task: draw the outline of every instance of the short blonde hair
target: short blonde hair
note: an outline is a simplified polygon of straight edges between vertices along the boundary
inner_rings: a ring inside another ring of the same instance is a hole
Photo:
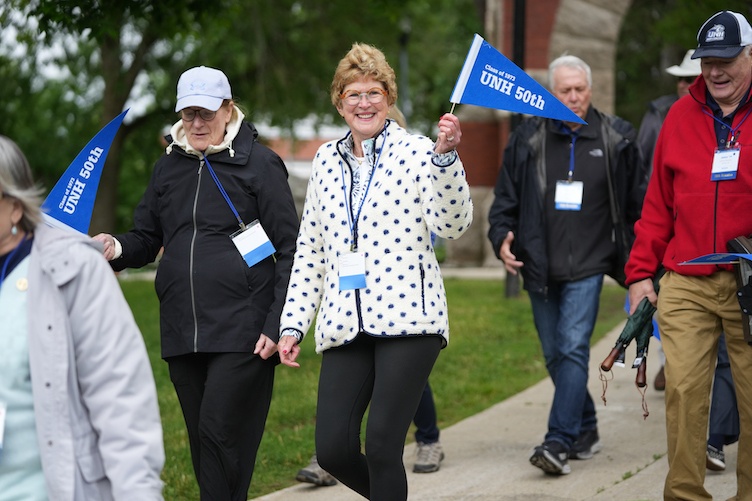
[[[387,92],[387,101],[389,106],[394,105],[398,97],[395,72],[388,63],[382,51],[374,46],[355,42],[349,52],[339,61],[331,86],[331,102],[338,110],[341,106],[340,95],[348,84],[363,78],[372,78],[382,84]]]

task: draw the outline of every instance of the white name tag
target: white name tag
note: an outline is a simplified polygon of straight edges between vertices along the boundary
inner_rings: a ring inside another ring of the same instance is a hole
[[[236,247],[243,257],[249,267],[251,267],[266,258],[273,254],[276,250],[258,220],[255,220],[247,226],[244,230],[240,230],[231,235],[232,240]]]
[[[555,196],[554,201],[556,210],[580,211],[583,197],[584,186],[582,181],[573,181],[561,180],[556,182]]]
[[[339,263],[339,290],[348,290],[364,288],[366,286],[365,267],[365,252],[349,252],[340,255],[338,259]]]
[[[736,178],[737,174],[740,155],[740,148],[723,149],[716,149],[714,155],[710,181],[732,180]]]

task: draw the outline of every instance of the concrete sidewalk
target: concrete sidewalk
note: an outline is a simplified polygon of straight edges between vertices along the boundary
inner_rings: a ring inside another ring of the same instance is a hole
[[[642,400],[634,383],[635,371],[628,368],[613,367],[606,391],[607,405],[602,402],[603,387],[599,377],[599,365],[611,350],[622,328],[623,323],[592,348],[589,389],[597,404],[602,451],[587,461],[570,461],[572,473],[565,476],[548,476],[528,462],[533,447],[543,440],[554,387],[548,379],[482,412],[441,431],[441,439],[446,455],[440,471],[428,474],[413,474],[414,443],[405,448],[405,463],[408,475],[410,501],[536,501],[541,500],[662,501],[663,483],[667,469],[663,394],[648,386],[645,399],[650,415],[643,420]],[[332,487],[316,487],[309,484],[301,484],[255,499],[262,501],[356,501],[364,499],[340,484]],[[735,495],[736,444],[726,448],[727,468],[724,473],[707,472],[706,487],[715,499],[724,500]],[[648,361],[648,381],[652,382],[658,367],[658,357],[654,354]],[[634,343],[628,349],[627,363],[631,364],[634,354]]]

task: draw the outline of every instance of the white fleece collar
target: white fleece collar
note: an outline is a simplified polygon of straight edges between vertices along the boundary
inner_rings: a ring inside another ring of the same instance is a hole
[[[165,150],[167,154],[171,153],[173,145],[178,146],[188,153],[196,156],[200,158],[204,155],[208,155],[228,149],[231,157],[234,157],[234,150],[232,147],[232,143],[238,133],[245,115],[238,107],[234,105],[231,119],[226,128],[226,132],[222,143],[218,145],[210,145],[205,152],[201,152],[192,147],[188,142],[182,120],[178,120],[170,129],[170,134],[173,140],[171,144]]]

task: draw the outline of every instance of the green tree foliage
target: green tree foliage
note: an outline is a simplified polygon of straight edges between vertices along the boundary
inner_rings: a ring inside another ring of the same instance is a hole
[[[67,113],[58,112],[31,136],[10,128],[24,151],[39,149],[40,140],[47,144],[50,136],[39,134],[51,128],[60,133],[59,141],[66,145],[56,152],[52,147],[38,153],[46,156],[33,165],[49,173],[55,170],[61,174],[69,162],[95,132],[123,110],[131,98],[138,77],[169,63],[172,52],[160,50],[159,41],[178,41],[195,16],[206,16],[219,4],[185,0],[177,7],[171,3],[142,0],[8,0],[0,12],[0,21],[4,29],[12,29],[17,33],[16,44],[25,49],[29,77],[40,89],[28,96],[34,110],[31,118],[42,125],[38,112],[44,115],[49,110],[41,108],[45,101],[36,103],[38,96],[49,96],[51,87],[58,92],[54,107],[67,108]],[[113,142],[100,183],[92,224],[92,233],[113,229],[118,187],[123,157],[123,142],[141,121],[149,120],[149,112],[137,117],[131,117]],[[47,67],[58,69],[57,77],[44,76],[38,62],[49,54],[54,54]]]
[[[51,187],[70,162],[97,130],[128,106],[133,106],[113,144],[100,184],[91,232],[112,231],[129,227],[132,210],[143,191],[153,163],[161,152],[160,133],[176,119],[174,112],[175,86],[180,72],[199,64],[221,68],[228,74],[235,94],[253,121],[264,121],[290,129],[295,121],[313,115],[323,120],[342,122],[329,101],[328,89],[335,66],[354,41],[370,43],[382,48],[403,82],[399,64],[402,49],[409,59],[409,88],[414,112],[410,124],[429,132],[441,113],[449,108],[448,100],[474,32],[481,32],[481,20],[473,0],[376,0],[368,2],[348,2],[333,0],[201,1],[161,2],[150,0],[7,0],[0,8],[0,29],[18,29],[14,42],[25,49],[25,55],[0,58],[0,72],[12,76],[8,82],[19,82],[18,88],[2,95],[10,114],[0,118],[0,131],[13,136],[30,156],[46,186]],[[42,55],[49,54],[52,47],[54,56],[40,64]],[[57,74],[49,76],[49,68],[58,68]],[[409,22],[409,37],[403,27]]]
[[[703,22],[716,12],[727,9],[741,13],[752,20],[752,0],[741,0],[733,3],[723,0],[698,0],[691,2],[680,0],[634,0],[623,22],[617,54],[616,69],[616,113],[632,122],[635,126],[639,125],[650,101],[660,96],[676,92],[675,78],[665,72],[665,68],[681,62],[686,50],[697,47],[696,35]]]

